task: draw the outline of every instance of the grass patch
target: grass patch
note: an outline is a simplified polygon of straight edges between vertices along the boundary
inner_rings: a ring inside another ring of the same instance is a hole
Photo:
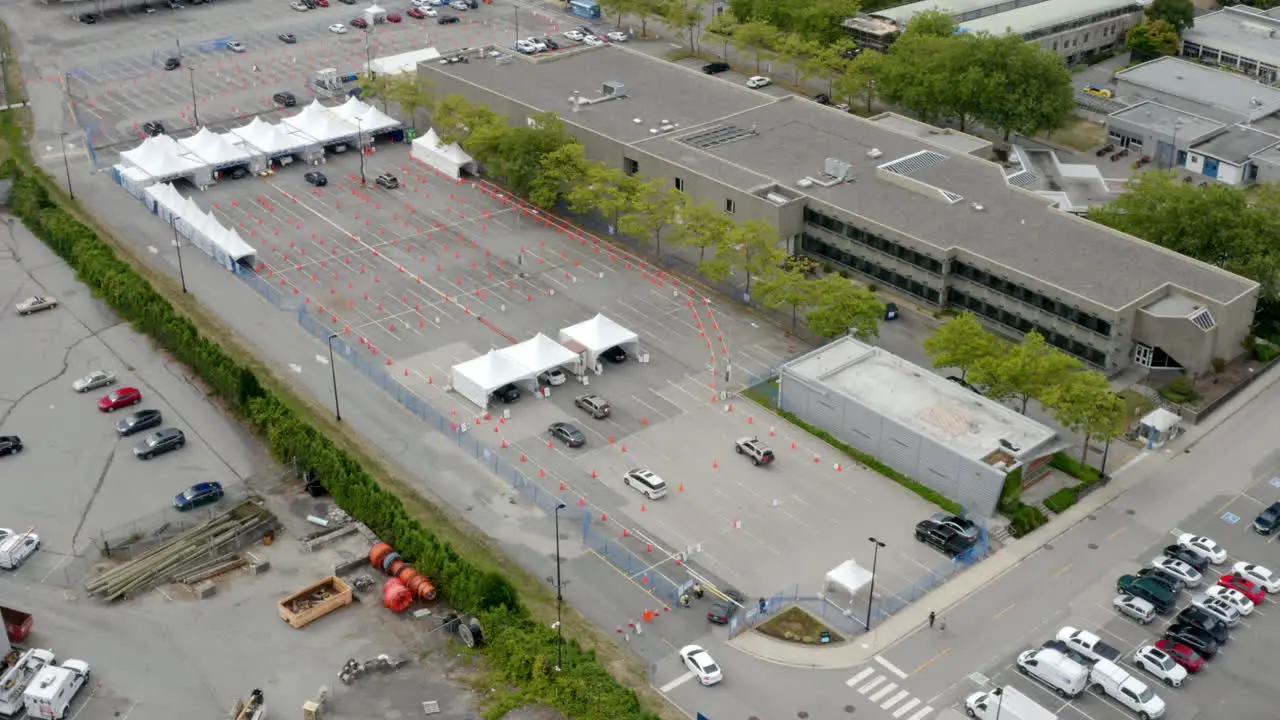
[[[1044,503],[1045,507],[1055,514],[1059,514],[1075,504],[1078,499],[1078,495],[1074,488],[1062,488],[1045,499]]]
[[[1035,137],[1064,145],[1081,152],[1095,148],[1103,144],[1106,139],[1106,130],[1104,126],[1086,119],[1072,116],[1062,128],[1056,130],[1041,132]]]
[[[1094,484],[1100,480],[1101,474],[1099,470],[1090,466],[1083,464],[1077,459],[1062,452],[1057,452],[1050,461],[1050,466],[1063,472],[1079,480],[1086,485]]]
[[[839,643],[843,639],[816,617],[797,606],[791,606],[756,628],[759,632],[779,640],[804,644],[819,644],[822,631],[829,633],[831,643]]]
[[[1132,389],[1125,389],[1116,393],[1125,401],[1126,417],[1132,421],[1141,418],[1153,411],[1155,407],[1154,403],[1146,396]]]

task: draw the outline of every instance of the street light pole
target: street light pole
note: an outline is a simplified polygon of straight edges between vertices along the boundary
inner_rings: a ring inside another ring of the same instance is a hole
[[[865,626],[867,631],[870,632],[870,624],[872,608],[874,597],[874,590],[875,578],[878,560],[878,550],[887,546],[882,542],[873,537],[867,539],[873,544],[873,564]]]
[[[991,694],[998,698],[998,702],[994,720],[999,720],[1003,702],[1003,688],[996,687]]]
[[[371,37],[373,30],[372,26],[367,30],[365,31],[366,71],[369,75],[371,80],[376,80],[376,72],[373,68],[371,62]]]
[[[73,190],[69,168],[69,162],[66,151],[65,144],[65,140],[67,133],[63,132],[60,135],[60,143],[64,161],[64,168],[68,192],[71,200],[75,200],[75,195]]]
[[[330,333],[327,340],[329,351],[329,362],[331,369],[331,375],[335,407],[335,414],[337,422],[342,422],[340,410],[338,390],[336,379],[336,369],[333,358],[333,346],[332,341],[339,336],[337,333]]]
[[[191,94],[192,98],[193,118],[196,127],[199,127],[200,123],[198,115],[198,104],[194,82],[194,76],[195,68],[192,66],[188,66],[189,73]]]
[[[561,501],[555,509],[555,522],[556,572],[556,583],[557,617],[556,627],[557,631],[557,663],[554,669],[559,672],[562,666],[562,650],[563,646],[562,623],[562,600],[561,561],[559,523],[559,513],[567,506]]]
[[[360,170],[360,183],[363,187],[366,183],[364,153],[362,131],[362,119],[358,117],[355,120],[358,132],[357,137],[357,149],[359,154]]]
[[[185,275],[181,253],[181,239],[178,233],[177,220],[175,219],[173,224],[174,234],[174,243],[176,251],[180,274],[180,279],[183,293],[186,294],[188,292],[185,280]]]

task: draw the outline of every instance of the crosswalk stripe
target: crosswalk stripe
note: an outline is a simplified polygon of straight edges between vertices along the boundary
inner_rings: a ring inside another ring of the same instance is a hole
[[[859,694],[866,695],[868,692],[882,683],[887,679],[884,675],[878,675],[869,682],[865,684],[857,690]]]
[[[846,681],[847,686],[852,687],[869,675],[875,672],[875,669],[871,667],[867,667]]]
[[[911,716],[908,720],[922,720],[933,711],[933,707],[927,706],[926,707],[917,712]]]
[[[905,715],[922,702],[919,699],[911,698],[892,714],[896,718],[900,718]]]
[[[874,694],[870,696],[870,700],[874,702],[878,702],[898,687],[895,683],[890,682],[879,690]]]
[[[885,710],[889,710],[895,705],[900,702],[910,694],[909,691],[902,690],[881,705],[881,708]]]

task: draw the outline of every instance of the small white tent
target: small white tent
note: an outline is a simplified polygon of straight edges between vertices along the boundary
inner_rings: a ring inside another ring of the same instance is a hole
[[[870,582],[872,578],[872,573],[859,565],[855,560],[850,559],[828,572],[825,577],[825,582],[829,589],[834,588],[846,592],[851,596],[855,595],[862,587]]]
[[[561,344],[571,341],[578,343],[586,349],[587,353],[586,361],[589,366],[595,365],[597,357],[606,350],[615,347],[622,347],[635,357],[639,351],[638,335],[601,314],[597,314],[595,317],[561,330],[559,334]]]
[[[578,359],[578,355],[543,334],[539,333],[531,339],[498,351],[498,354],[513,361],[521,366],[529,369],[536,376],[550,369],[573,363]]]
[[[383,8],[375,3],[366,8],[363,13],[366,20],[371,25],[382,23],[386,21],[387,11]]]
[[[510,383],[534,378],[537,373],[513,359],[503,355],[498,350],[492,350],[486,354],[466,362],[455,365],[451,368],[452,384],[454,390],[481,408],[487,408],[490,394],[499,388]]]
[[[449,176],[456,179],[460,177],[463,170],[474,174],[474,159],[456,143],[445,146],[433,128],[425,134],[413,140],[411,148],[411,157],[439,170]]]

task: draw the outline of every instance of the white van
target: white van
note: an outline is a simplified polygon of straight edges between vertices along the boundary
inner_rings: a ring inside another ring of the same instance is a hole
[[[59,667],[49,665],[44,667],[28,686],[24,695],[25,712],[31,717],[52,720],[62,720],[76,694],[89,681],[90,669],[87,663],[79,660],[68,659]]]
[[[1011,686],[1007,686],[988,692],[976,692],[967,697],[965,704],[966,714],[971,718],[982,720],[1056,720],[1057,716]]]
[[[1079,695],[1086,687],[1089,677],[1087,669],[1058,650],[1047,648],[1027,650],[1018,656],[1016,663],[1021,672],[1042,682],[1064,698],[1073,698]]]
[[[1165,716],[1166,704],[1143,682],[1133,677],[1125,670],[1109,660],[1101,659],[1094,664],[1090,671],[1090,685],[1094,691],[1109,695],[1134,712],[1143,720],[1156,720]]]
[[[0,528],[0,568],[13,570],[17,568],[32,554],[39,548],[40,540],[38,535],[31,531],[20,533],[4,528]]]

